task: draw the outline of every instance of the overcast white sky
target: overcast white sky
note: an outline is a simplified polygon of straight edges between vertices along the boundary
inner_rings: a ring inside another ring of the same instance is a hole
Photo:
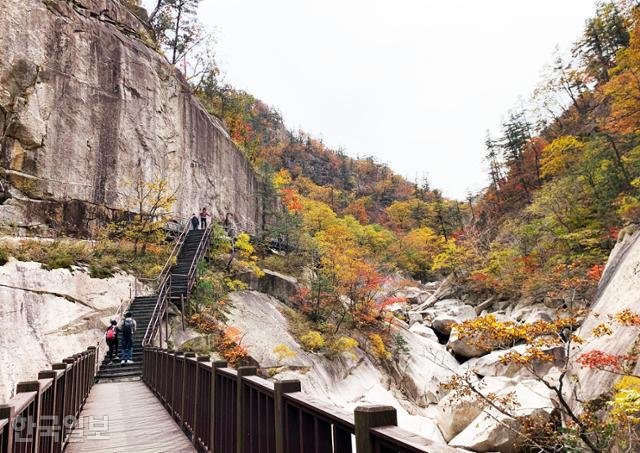
[[[486,128],[497,131],[501,120],[510,108],[518,104],[519,97],[528,98],[539,79],[539,74],[557,44],[567,48],[579,36],[585,21],[596,10],[593,0],[297,0],[203,0],[199,16],[206,25],[217,28],[219,61],[228,82],[253,94],[280,111],[290,128],[300,128],[322,138],[330,147],[341,147],[351,156],[372,155],[412,180],[426,173],[434,187],[442,188],[447,196],[463,198],[468,188],[476,192],[486,184],[485,167],[481,159]]]

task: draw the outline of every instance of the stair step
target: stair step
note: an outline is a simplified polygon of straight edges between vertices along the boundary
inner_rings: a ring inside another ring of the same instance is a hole
[[[104,373],[100,372],[96,375],[98,379],[104,379],[125,378],[139,376],[143,375],[141,370],[126,370],[126,367],[121,367],[124,369],[119,372],[110,372]]]

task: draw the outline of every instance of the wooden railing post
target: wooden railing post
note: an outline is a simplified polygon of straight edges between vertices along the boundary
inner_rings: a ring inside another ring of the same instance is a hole
[[[52,418],[47,428],[50,428],[50,432],[46,433],[52,437],[51,448],[48,453],[55,453],[56,446],[60,444],[61,440],[62,426],[60,418],[59,420],[59,415],[56,410],[61,397],[63,400],[63,394],[59,394],[57,382],[57,372],[54,370],[43,370],[38,373],[38,379],[52,379],[52,395],[53,403]]]
[[[215,444],[215,433],[216,415],[220,412],[217,408],[218,401],[216,401],[216,392],[217,370],[219,368],[223,368],[227,367],[227,361],[212,361],[211,380],[211,417],[210,424],[210,444],[209,449],[213,452]]]
[[[244,390],[243,381],[243,377],[256,375],[257,371],[257,368],[252,366],[245,366],[237,368],[237,384],[236,391],[237,389],[236,401],[236,425],[237,447],[237,453],[244,453],[245,451],[244,445],[245,437],[245,433],[243,430],[243,420],[244,416],[243,403]]]
[[[68,413],[64,415],[69,415],[76,419],[78,414],[76,404],[77,396],[77,370],[75,366],[76,360],[72,358],[63,359],[63,363],[68,365],[68,369],[66,378],[69,382],[68,387],[66,387],[69,391],[68,396],[68,404],[67,409]],[[74,425],[75,427],[75,420]]]
[[[187,384],[187,374],[186,372],[188,364],[188,358],[196,358],[196,353],[192,352],[184,352],[184,359],[182,363],[182,369],[177,372],[182,373],[182,381],[181,396],[179,404],[180,412],[180,425],[182,429],[184,426],[186,417],[185,410],[186,407],[185,400]]]
[[[370,406],[360,406],[356,408],[354,414],[356,446],[356,453],[374,453],[370,432],[371,428],[386,426],[397,426],[397,414],[396,409],[390,406],[382,406],[372,405]]]
[[[33,416],[33,420],[26,419],[27,426],[33,424],[34,428],[34,437],[32,441],[32,451],[37,452],[39,451],[39,444],[41,404],[41,400],[42,396],[40,384],[38,381],[27,381],[23,382],[19,382],[16,386],[16,393],[37,392],[34,398],[35,406]]]
[[[183,372],[183,370],[179,368],[178,363],[177,357],[185,354],[181,351],[175,351],[173,355],[172,362],[172,371],[173,381],[171,384],[171,408],[172,406],[171,414],[174,420],[176,416],[175,414],[179,409],[178,394],[176,382],[178,381],[178,374]]]
[[[198,404],[207,404],[210,402],[206,401],[202,402],[200,396],[198,392],[200,383],[199,384],[200,372],[200,362],[207,362],[211,359],[208,355],[205,355],[196,357],[195,385],[194,396],[193,418],[192,437],[192,441],[193,445],[197,447],[197,442],[198,410]]]
[[[95,382],[96,369],[97,359],[98,352],[96,347],[91,345],[88,349],[88,350],[90,354],[90,370],[89,375],[90,379],[89,388],[88,390],[90,391],[92,387]]]
[[[59,425],[58,436],[60,440],[57,446],[56,453],[61,453],[63,449],[64,443],[66,436],[65,420],[66,412],[69,410],[68,405],[68,393],[67,370],[68,365],[64,363],[55,363],[51,365],[53,371],[61,371],[62,373],[60,379],[62,379],[62,391],[57,393],[56,397],[59,402],[57,409],[56,420]]]
[[[276,453],[285,453],[284,442],[285,431],[284,426],[284,408],[283,395],[286,393],[293,393],[301,391],[301,385],[299,380],[284,380],[274,382],[274,406],[275,438],[275,443]]]
[[[0,448],[6,448],[7,453],[13,453],[14,435],[15,417],[16,419],[15,407],[8,405],[0,405],[0,420],[7,419],[7,424],[8,428],[6,432],[6,438],[2,439],[4,445],[0,445]]]

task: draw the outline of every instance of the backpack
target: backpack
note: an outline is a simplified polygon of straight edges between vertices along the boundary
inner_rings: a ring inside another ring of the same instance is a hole
[[[106,339],[109,340],[114,340],[116,337],[116,329],[114,326],[110,326],[106,334]]]
[[[123,327],[123,333],[125,337],[129,337],[133,335],[133,321],[131,318],[127,318],[124,320]]]

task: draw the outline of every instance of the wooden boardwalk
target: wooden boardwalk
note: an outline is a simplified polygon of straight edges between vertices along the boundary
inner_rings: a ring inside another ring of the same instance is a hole
[[[155,453],[164,452],[171,453],[196,452],[193,446],[161,404],[145,384],[140,381],[97,384],[93,387],[82,411],[79,425],[72,434],[72,438],[64,453],[92,452],[97,453],[133,452],[140,453]]]

